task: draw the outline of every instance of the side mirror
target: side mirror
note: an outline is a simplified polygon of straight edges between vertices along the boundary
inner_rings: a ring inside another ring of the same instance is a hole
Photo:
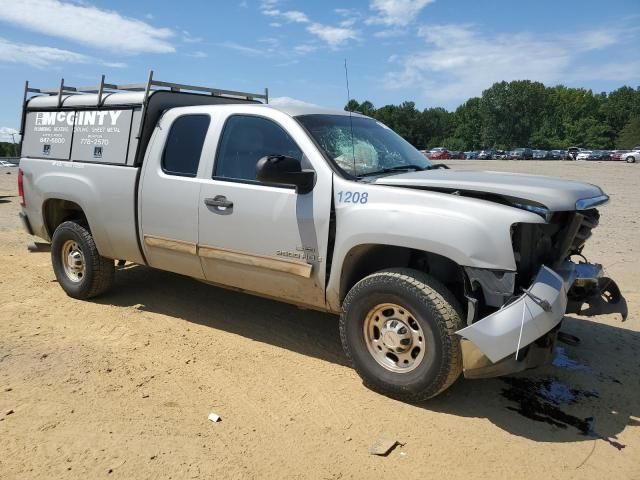
[[[294,158],[281,155],[270,155],[262,158],[257,162],[256,169],[256,174],[257,180],[267,183],[287,185],[292,185],[296,187],[297,193],[304,194],[311,192],[315,183],[315,172],[312,170],[303,170],[300,161]]]

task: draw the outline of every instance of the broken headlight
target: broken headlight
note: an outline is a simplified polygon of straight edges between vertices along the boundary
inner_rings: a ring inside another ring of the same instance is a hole
[[[514,202],[510,206],[521,209],[526,210],[539,215],[547,221],[550,221],[552,215],[551,211],[547,208],[543,206],[539,205],[526,204],[522,203]]]

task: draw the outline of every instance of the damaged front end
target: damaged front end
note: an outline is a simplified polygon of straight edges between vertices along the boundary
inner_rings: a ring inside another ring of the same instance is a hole
[[[617,312],[626,318],[626,305],[615,282],[604,276],[602,266],[586,262],[582,255],[584,244],[598,223],[599,215],[595,208],[582,211],[556,213],[544,224],[515,224],[512,229],[512,240],[516,264],[516,272],[502,272],[466,267],[468,309],[467,326],[457,332],[462,338],[463,364],[465,378],[482,378],[504,375],[549,363],[552,358],[555,341],[565,313],[588,315]],[[577,263],[570,259],[577,256],[584,260]]]

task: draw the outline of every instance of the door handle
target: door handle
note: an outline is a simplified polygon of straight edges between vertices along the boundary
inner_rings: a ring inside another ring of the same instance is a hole
[[[233,208],[233,202],[228,200],[224,195],[218,195],[212,198],[205,198],[204,201],[205,205],[216,209],[225,208]]]

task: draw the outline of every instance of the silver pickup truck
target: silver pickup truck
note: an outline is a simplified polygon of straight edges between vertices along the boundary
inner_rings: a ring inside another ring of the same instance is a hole
[[[52,90],[25,87],[19,179],[23,224],[30,233],[51,242],[51,258],[57,281],[69,296],[83,300],[106,293],[113,284],[116,259],[166,270],[218,285],[340,315],[340,333],[345,352],[367,386],[386,394],[412,402],[439,395],[463,373],[468,378],[499,376],[548,362],[565,312],[575,312],[595,298],[619,296],[619,291],[598,264],[574,263],[600,217],[595,207],[609,200],[598,186],[550,178],[491,172],[456,171],[433,163],[384,124],[354,112],[268,105],[268,92],[256,94],[160,82],[151,75],[146,83],[130,85],[101,84],[80,89],[61,84]]]

